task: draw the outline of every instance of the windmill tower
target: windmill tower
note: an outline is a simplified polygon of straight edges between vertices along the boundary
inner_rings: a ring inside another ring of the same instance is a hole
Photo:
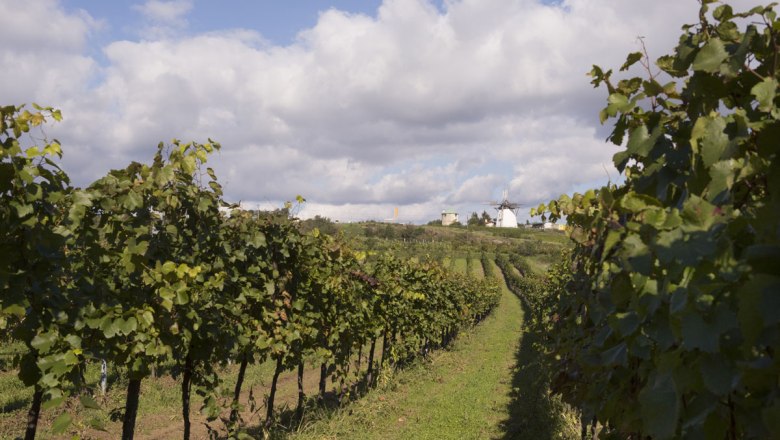
[[[496,227],[515,228],[517,227],[517,211],[521,206],[520,204],[508,201],[508,190],[504,190],[502,194],[502,200],[499,202],[489,202],[498,212],[497,215]]]
[[[393,216],[392,218],[386,219],[383,221],[386,223],[395,223],[398,221],[398,217],[399,213],[398,207],[395,207],[394,209]]]

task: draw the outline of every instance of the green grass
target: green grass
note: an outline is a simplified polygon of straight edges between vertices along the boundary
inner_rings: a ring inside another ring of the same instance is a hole
[[[427,362],[419,362],[408,368],[383,377],[380,386],[364,397],[335,412],[322,411],[292,434],[276,433],[275,437],[300,440],[321,439],[570,439],[579,438],[579,420],[557,397],[550,396],[547,384],[537,379],[544,376],[535,346],[537,335],[522,335],[523,312],[519,299],[508,291],[503,283],[502,301],[497,310],[479,326],[460,336],[451,349],[434,353]],[[500,270],[491,262],[494,273],[501,278]]]
[[[476,328],[460,337],[451,349],[434,353],[428,362],[421,362],[405,370],[397,372],[376,390],[325,419],[311,423],[289,437],[293,439],[351,439],[432,439],[501,438],[505,433],[504,422],[510,418],[512,401],[512,377],[521,336],[522,312],[519,300],[504,288],[500,306],[495,312]]]
[[[156,378],[148,378],[142,382],[136,430],[137,436],[141,438],[148,437],[153,438],[168,435],[168,430],[172,429],[175,437],[179,437],[182,424],[181,409],[180,382],[167,375]],[[68,402],[69,411],[75,418],[68,433],[86,438],[117,438],[121,432],[121,420],[111,420],[109,413],[113,410],[124,407],[126,381],[110,379],[110,388],[104,397],[97,392],[97,383],[99,379],[99,364],[93,363],[88,366],[85,378],[89,387],[96,391],[96,400],[101,406],[102,410],[85,410],[74,401]],[[24,386],[18,379],[15,372],[0,372],[0,438],[12,438],[24,436],[25,416],[31,402],[32,388]],[[244,390],[263,388],[270,382],[274,366],[271,361],[248,367],[245,379]],[[37,437],[43,439],[52,438],[50,426],[55,417],[66,408],[62,407],[42,412]],[[225,368],[222,373],[223,380],[230,390],[236,379],[238,367],[234,365]],[[194,422],[204,418],[197,412],[203,400],[193,393],[193,410],[191,416]],[[94,420],[103,425],[105,432],[93,429],[90,424]],[[262,401],[262,392],[255,397]]]
[[[459,273],[466,274],[467,272],[467,260],[466,258],[458,257],[460,258],[455,258],[453,259],[452,270]]]
[[[470,275],[476,278],[480,279],[484,278],[484,273],[481,262],[479,256],[475,257],[473,255],[470,259],[470,266],[471,268]]]
[[[549,263],[541,262],[536,259],[532,258],[525,258],[526,261],[530,267],[533,272],[539,275],[544,275],[547,271],[550,265]]]

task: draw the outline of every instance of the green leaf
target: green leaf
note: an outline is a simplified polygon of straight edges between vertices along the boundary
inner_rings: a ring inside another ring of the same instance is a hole
[[[719,71],[721,63],[728,58],[728,53],[725,48],[724,43],[718,38],[712,38],[700,49],[693,62],[692,67],[694,71],[702,71],[710,73],[715,73]]]
[[[686,289],[682,288],[677,288],[672,294],[670,300],[670,308],[669,306],[670,313],[675,314],[682,312],[687,304],[688,298],[688,293]]]
[[[651,374],[651,378],[639,394],[640,409],[643,425],[642,433],[656,439],[663,439],[675,437],[680,405],[672,375],[668,372]]]
[[[41,407],[43,410],[47,410],[47,411],[57,407],[62,404],[65,400],[64,396],[58,395],[57,395],[42,403]]]
[[[611,321],[614,327],[618,330],[619,334],[625,337],[634,333],[639,326],[640,322],[636,312],[628,312],[624,313],[616,313],[611,316]]]
[[[143,323],[145,324],[145,328],[151,326],[154,322],[154,317],[152,313],[147,310],[143,312],[141,316],[142,316]]]
[[[776,276],[761,274],[756,274],[749,279],[742,287],[739,291],[739,303],[738,316],[741,330],[749,344],[754,344],[761,334],[766,324],[766,317],[775,322],[778,318],[772,315],[777,314],[777,309],[771,305],[771,301],[767,301],[767,298],[773,299],[778,296],[776,293],[780,283]]]
[[[52,345],[56,342],[57,336],[56,332],[52,331],[37,334],[31,341],[31,346],[37,350],[42,353],[48,352]]]
[[[648,134],[647,126],[643,124],[631,131],[629,135],[629,141],[625,151],[632,155],[636,155],[640,157],[646,157],[652,150],[657,140],[662,134],[660,127],[654,129],[652,135]]]
[[[730,190],[733,185],[735,176],[735,168],[733,160],[727,160],[714,163],[709,171],[711,180],[707,188],[708,199],[712,200],[723,192]]]
[[[20,304],[12,304],[2,309],[2,314],[10,315],[14,315],[18,317],[23,317],[26,313],[25,307]]]
[[[93,409],[100,409],[100,407],[96,400],[93,397],[86,394],[82,394],[79,398],[79,399],[81,403],[84,408]]]
[[[622,239],[622,234],[618,231],[614,230],[610,230],[607,234],[605,241],[604,248],[602,254],[602,260],[608,256],[610,250]]]
[[[665,92],[665,88],[655,80],[651,79],[643,82],[643,90],[647,96],[656,96]]]
[[[699,366],[703,381],[706,387],[714,394],[718,396],[725,396],[730,393],[738,378],[737,374],[726,362],[721,354],[715,354],[702,357]]]
[[[209,199],[205,197],[201,197],[198,202],[198,206],[197,207],[198,211],[203,212],[209,211],[208,210],[211,205],[210,201]],[[209,182],[212,183],[214,182]]]
[[[168,274],[176,270],[176,264],[171,261],[167,261],[162,265],[161,269],[163,274]]]
[[[641,52],[633,52],[628,55],[626,60],[624,64],[621,66],[620,71],[624,71],[628,70],[631,66],[637,62],[642,59],[643,55]]]
[[[130,238],[126,244],[126,251],[131,254],[142,255],[146,254],[149,246],[149,241],[143,241],[137,242],[135,238]]]
[[[731,6],[726,4],[722,4],[715,8],[713,12],[713,18],[719,21],[723,21],[731,19],[733,16],[733,10]]]
[[[137,329],[137,322],[136,318],[131,316],[127,319],[118,319],[117,322],[119,328],[123,334],[128,335]]]
[[[181,167],[184,173],[191,175],[194,171],[196,167],[196,158],[190,155],[186,155],[183,159],[181,163]]]
[[[661,205],[660,201],[653,197],[643,194],[633,192],[629,192],[619,200],[620,206],[632,212],[640,212],[653,207],[660,207]]]
[[[124,203],[125,208],[129,210],[135,210],[143,206],[143,198],[141,194],[134,190],[130,190],[127,194]]]
[[[83,206],[87,207],[92,206],[92,197],[88,191],[81,190],[77,190],[72,193],[71,197],[71,201],[73,205],[79,206]]]
[[[719,115],[712,115],[698,118],[691,133],[691,142],[695,152],[699,152],[705,167],[709,167],[713,164],[721,159],[729,144],[729,138],[724,132],[726,128],[726,119]]]
[[[694,226],[701,230],[706,230],[713,224],[716,207],[702,198],[692,195],[684,204],[681,216],[685,223],[686,228],[692,229]]]
[[[751,88],[751,94],[756,97],[759,104],[758,109],[765,112],[770,112],[774,107],[774,101],[777,95],[778,81],[773,77],[768,77]]]
[[[634,108],[635,104],[633,101],[629,101],[625,95],[618,93],[611,93],[608,98],[608,105],[606,111],[608,116],[615,116],[619,113],[624,113],[629,111]]]
[[[18,218],[23,219],[27,217],[33,213],[34,208],[32,204],[25,203],[21,203],[14,201],[10,204],[15,208]]]
[[[91,419],[90,419],[88,423],[90,427],[96,430],[100,431],[107,432],[104,421],[99,418],[95,417]]]
[[[684,345],[688,350],[699,349],[705,352],[714,353],[719,350],[719,337],[720,335],[716,326],[707,323],[700,314],[694,312],[690,312],[682,316],[682,336]]]
[[[603,365],[626,365],[627,361],[627,347],[625,342],[621,342],[613,347],[605,351],[601,355],[601,361]]]
[[[69,413],[63,413],[57,417],[53,422],[51,427],[52,433],[57,434],[62,434],[69,426],[71,424],[72,418]]]
[[[188,303],[189,301],[189,296],[186,292],[185,290],[181,289],[176,292],[176,302],[174,302],[178,305],[183,305]]]

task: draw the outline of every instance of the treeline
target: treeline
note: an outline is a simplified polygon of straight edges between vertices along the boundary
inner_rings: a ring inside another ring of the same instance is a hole
[[[127,382],[122,439],[133,438],[142,382],[155,372],[167,371],[180,380],[184,438],[189,438],[192,389],[203,397],[203,411],[213,420],[225,409],[231,410],[227,423],[234,434],[242,427],[240,397],[247,365],[270,360],[276,365],[267,402],[266,425],[274,421],[274,395],[280,373],[297,368],[300,379],[306,362],[314,362],[321,370],[319,393],[323,397],[330,372],[341,378],[342,391],[352,354],[371,344],[365,383],[374,384],[377,370],[389,362],[405,360],[449,342],[462,328],[482,320],[498,302],[500,291],[494,279],[479,280],[451,273],[432,263],[417,264],[385,254],[369,255],[353,251],[340,239],[314,229],[305,233],[297,222],[284,215],[264,215],[235,209],[225,216],[221,189],[213,170],[205,166],[208,155],[221,147],[215,142],[160,144],[150,164],[133,162],[124,169],[112,171],[85,189],[75,189],[54,160],[63,153],[57,140],[38,145],[29,132],[49,118],[60,119],[59,111],[35,106],[34,112],[10,105],[0,108],[0,307],[0,339],[21,342],[26,349],[16,361],[21,381],[34,389],[25,438],[35,438],[40,411],[53,409],[76,393],[84,407],[98,408],[82,377],[88,362],[107,361],[125,373]],[[231,359],[240,365],[230,408],[220,407],[217,391],[222,385],[219,369]],[[72,416],[65,411],[53,422],[54,433],[67,431]],[[299,409],[305,400],[299,379]],[[381,340],[382,354],[373,353]]]
[[[571,253],[549,273],[548,297],[537,321],[547,336],[548,366],[556,392],[616,438],[696,438],[719,439],[780,438],[780,237],[780,100],[778,96],[780,45],[780,24],[772,5],[737,14],[729,5],[703,0],[697,24],[684,27],[675,54],[661,57],[653,65],[644,52],[631,53],[621,70],[639,66],[647,75],[613,82],[611,72],[594,66],[592,84],[608,88],[608,106],[600,112],[602,121],[617,118],[609,140],[623,147],[614,157],[615,166],[625,175],[625,181],[571,197],[563,196],[536,211],[555,219],[566,216],[575,246]]]

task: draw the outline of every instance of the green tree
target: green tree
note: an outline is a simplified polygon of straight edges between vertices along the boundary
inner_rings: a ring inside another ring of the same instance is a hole
[[[469,226],[479,226],[480,224],[480,219],[476,212],[472,212],[467,222],[468,227]]]
[[[301,223],[301,227],[303,232],[309,232],[316,228],[322,233],[333,235],[338,234],[338,229],[335,223],[331,219],[316,214],[313,218],[304,220]]]

